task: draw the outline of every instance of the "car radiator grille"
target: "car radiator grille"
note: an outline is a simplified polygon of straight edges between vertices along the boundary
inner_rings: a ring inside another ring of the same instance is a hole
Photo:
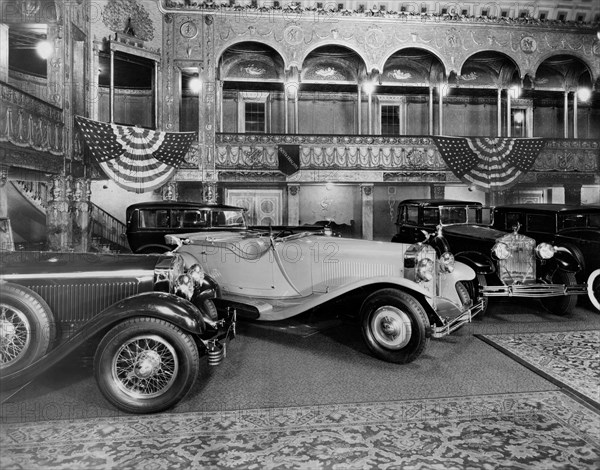
[[[507,285],[520,284],[536,281],[536,266],[535,243],[533,239],[519,235],[512,234],[502,240],[509,248],[511,255],[508,259],[498,261],[498,276],[503,283]]]
[[[137,294],[139,290],[139,283],[135,281],[121,282],[76,283],[57,285],[33,285],[29,287],[40,295],[46,301],[54,315],[56,321],[62,323],[83,323],[118,301],[127,297]]]

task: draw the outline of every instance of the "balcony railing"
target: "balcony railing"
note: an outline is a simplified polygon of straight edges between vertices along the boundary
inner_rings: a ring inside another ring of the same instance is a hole
[[[370,170],[397,171],[421,171],[442,172],[450,170],[443,160],[433,140],[427,136],[304,135],[262,134],[237,134],[219,133],[216,139],[216,168],[220,170],[252,170],[273,171],[278,169],[278,160],[277,147],[281,145],[299,145],[300,170]],[[600,172],[600,140],[568,139],[546,139],[545,144],[534,165],[532,171],[539,172],[558,171],[596,173]]]
[[[62,110],[5,83],[0,82],[0,142],[9,142],[18,147],[31,149],[59,156],[63,155],[64,150],[63,141],[63,133],[64,127]]]

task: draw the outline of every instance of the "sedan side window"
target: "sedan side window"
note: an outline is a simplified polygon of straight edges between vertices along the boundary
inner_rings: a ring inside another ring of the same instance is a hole
[[[418,225],[419,220],[418,215],[418,207],[416,206],[406,206],[406,223],[412,225]]]

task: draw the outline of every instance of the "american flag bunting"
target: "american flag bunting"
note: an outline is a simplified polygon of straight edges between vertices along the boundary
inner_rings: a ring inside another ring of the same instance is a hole
[[[75,116],[76,121],[82,133],[85,142],[90,152],[98,162],[103,171],[120,186],[128,190],[139,193],[152,190],[165,184],[172,176],[184,160],[192,142],[196,139],[196,133],[192,132],[180,133],[170,133],[141,128],[94,121],[80,116]]]
[[[485,191],[496,190],[504,190],[517,183],[521,176],[530,170],[544,145],[544,138],[480,138],[458,137],[434,136],[433,139],[445,162],[455,175],[466,184],[473,185]]]

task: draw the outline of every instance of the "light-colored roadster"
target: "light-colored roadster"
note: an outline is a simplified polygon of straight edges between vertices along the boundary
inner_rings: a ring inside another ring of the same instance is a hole
[[[221,232],[165,236],[167,244],[176,245],[175,251],[184,256],[189,254],[198,259],[205,272],[215,279],[222,289],[222,302],[236,309],[238,317],[267,321],[286,319],[331,301],[349,298],[357,308],[364,339],[369,348],[378,358],[395,363],[407,363],[413,361],[425,350],[430,338],[445,336],[471,320],[483,308],[480,300],[473,302],[468,293],[473,291],[469,284],[477,277],[471,268],[454,260],[453,254],[445,253],[437,257],[434,249],[426,243],[404,244],[327,237],[304,232],[291,234]]]

